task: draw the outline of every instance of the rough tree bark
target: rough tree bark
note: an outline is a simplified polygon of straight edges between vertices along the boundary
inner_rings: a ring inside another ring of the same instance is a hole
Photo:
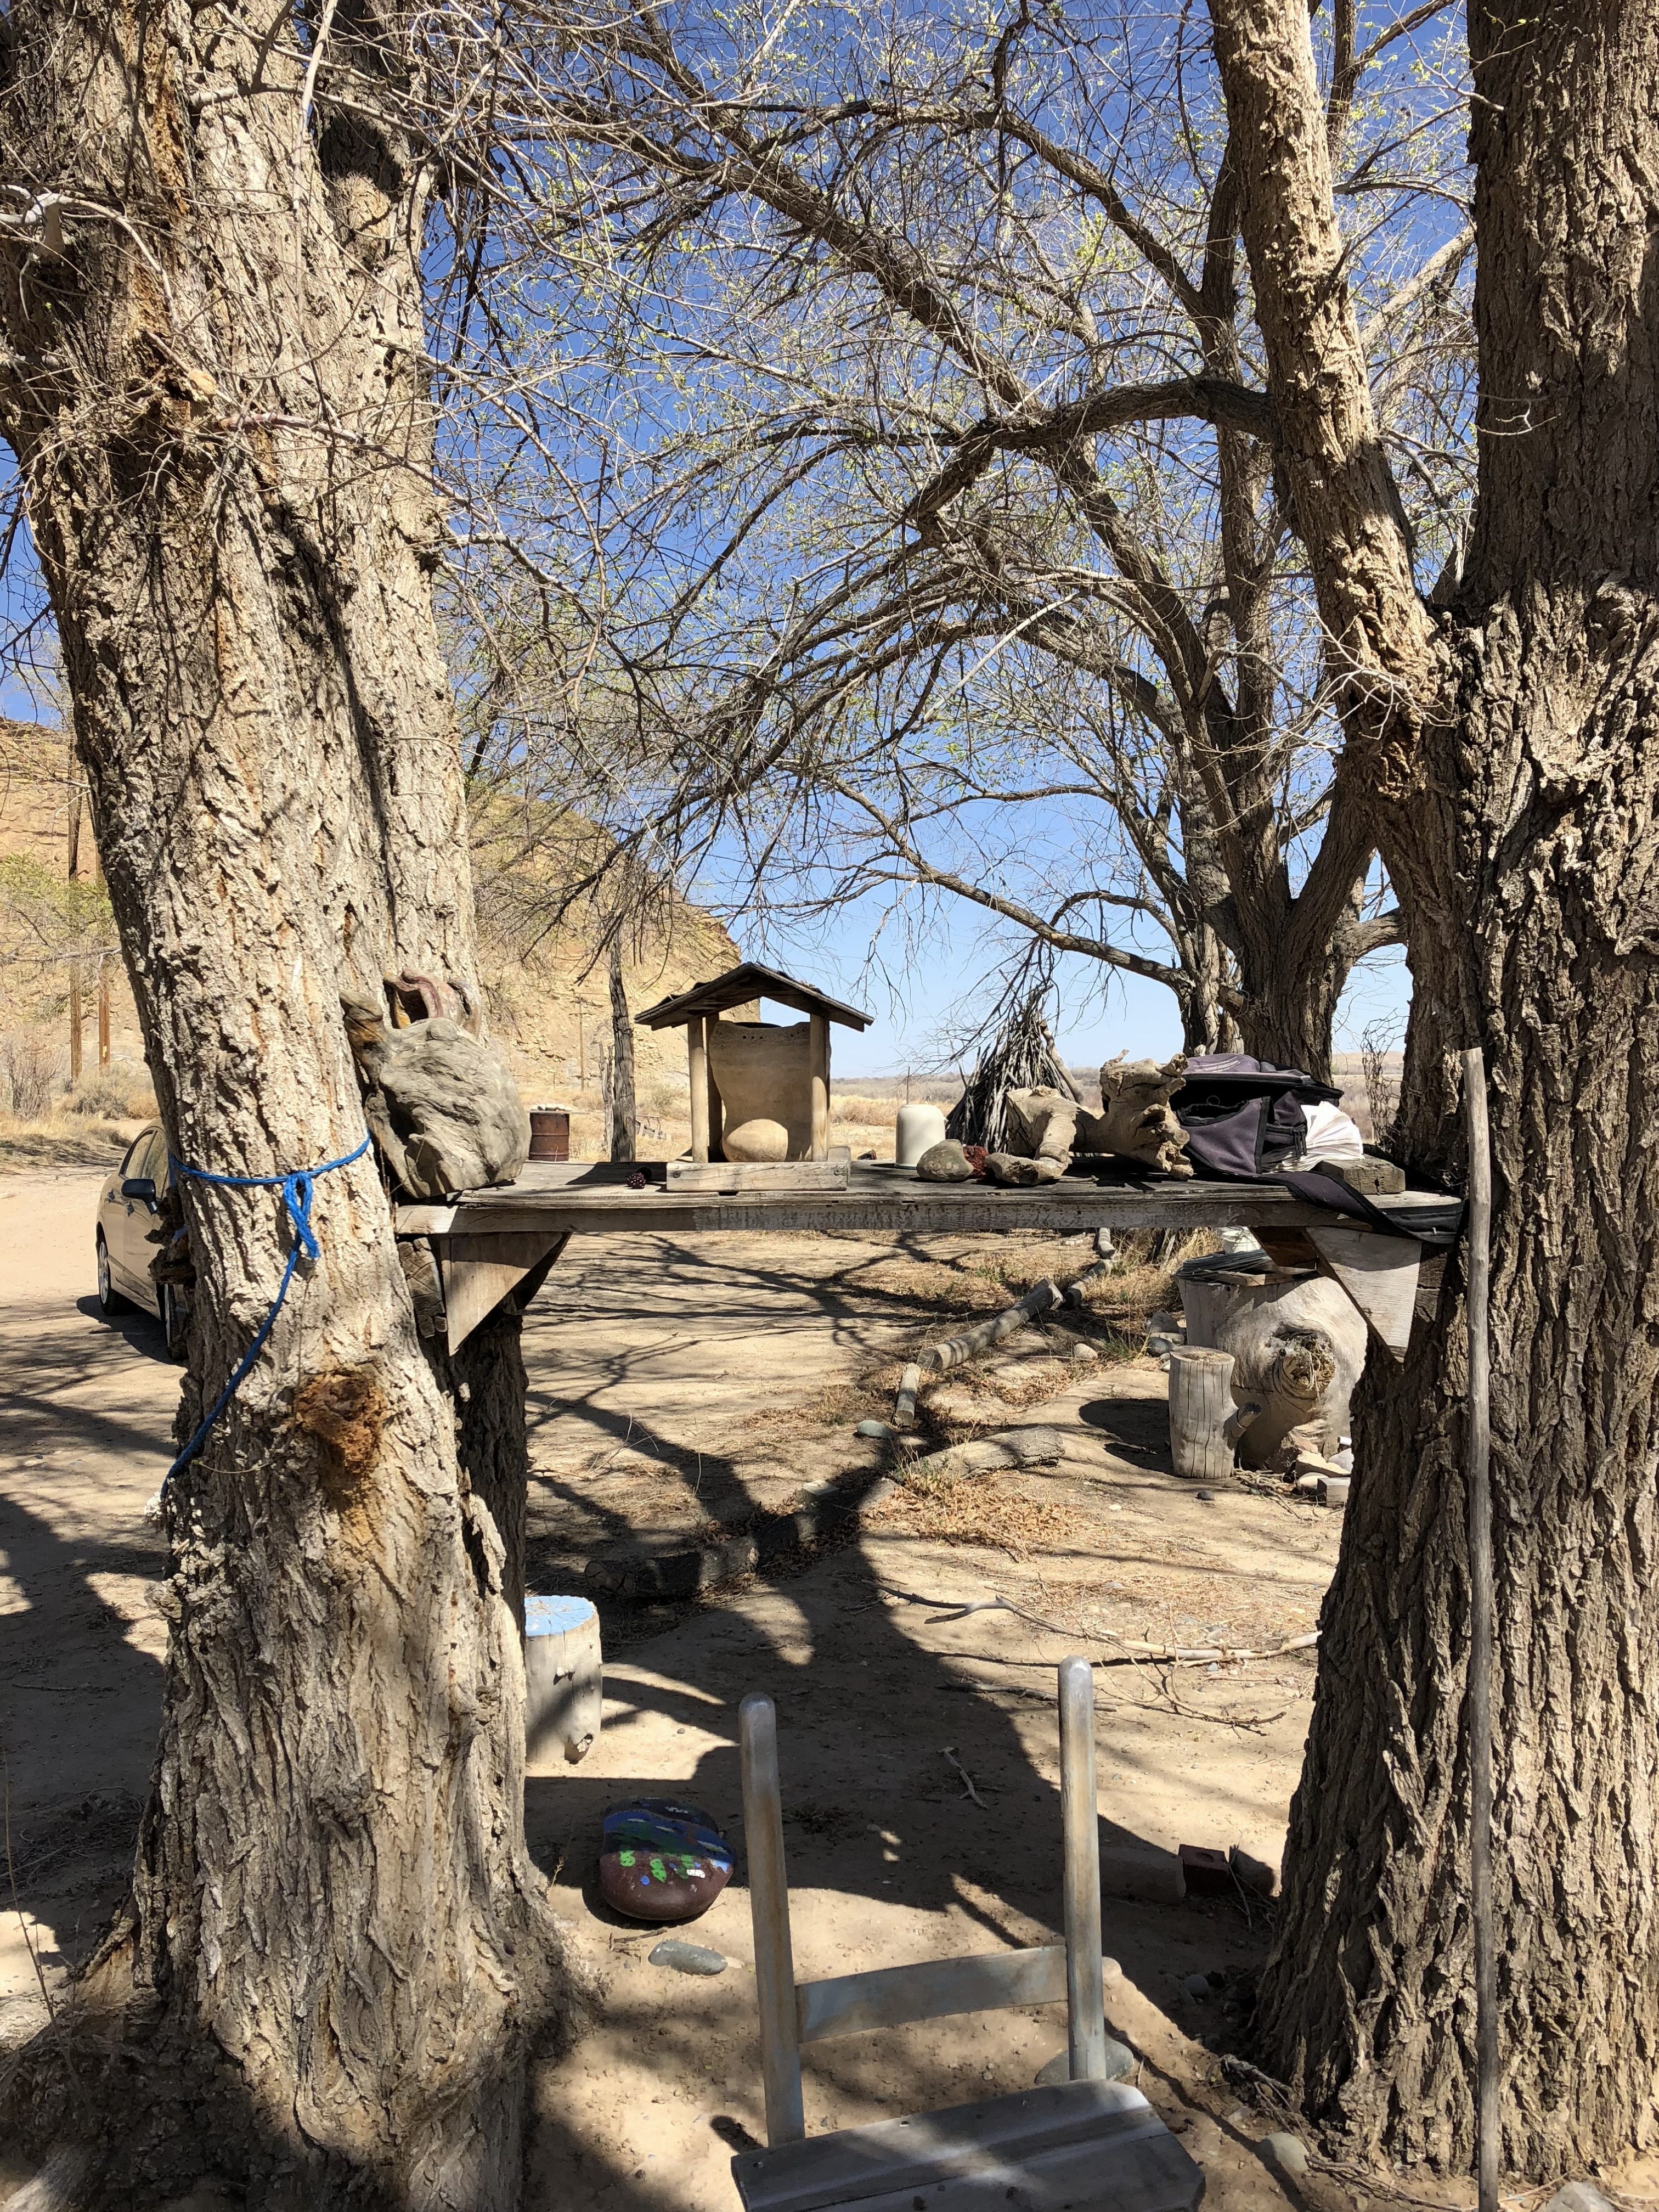
[[[305,54],[289,13],[20,0],[0,47],[0,179],[6,186],[0,424],[18,458],[60,638],[101,853],[172,1148],[208,1170],[271,1174],[350,1152],[364,1127],[338,997],[406,968],[473,985],[472,916],[454,730],[430,603],[439,526],[428,486],[419,264],[427,178],[414,150],[374,123],[369,94],[396,66],[366,9],[327,10],[353,101],[334,106],[323,72],[307,121]],[[179,2104],[120,2083],[108,2126],[145,2136],[111,2173],[222,2172],[257,2181],[262,2205],[511,2206],[518,2198],[523,2039],[549,2003],[557,1960],[522,1837],[520,1663],[498,1530],[458,1462],[456,1403],[422,1350],[372,1157],[318,1182],[313,1216],[324,1257],[301,1271],[267,1349],[197,1461],[168,1490],[167,1709],[128,1917],[97,1972],[98,1990],[149,2018],[148,2050],[182,2069]],[[198,1275],[183,1435],[247,1346],[275,1293],[289,1232],[276,1193],[184,1188]]]
[[[1659,2046],[1659,17],[1617,0],[1472,5],[1481,446],[1477,525],[1458,599],[1438,622],[1420,603],[1370,410],[1341,268],[1304,0],[1210,0],[1244,187],[1244,228],[1282,435],[1281,472],[1310,555],[1334,667],[1346,684],[1350,767],[1372,790],[1381,850],[1410,910],[1414,1004],[1401,1132],[1419,1164],[1454,1162],[1455,1051],[1478,1040],[1487,1053],[1494,1160],[1492,1398],[1498,1621],[1496,1836],[1505,2166],[1547,2179],[1653,2142]],[[1450,1294],[1401,1374],[1373,1378],[1356,1437],[1361,1469],[1327,1607],[1308,1763],[1292,1813],[1284,1923],[1262,1994],[1265,2051],[1316,2116],[1370,2152],[1464,2165],[1472,2154],[1473,2004],[1467,1875],[1469,1775],[1462,1710],[1468,1603],[1461,1457],[1462,1311]]]
[[[607,1109],[607,1136],[609,1157],[613,1162],[626,1163],[635,1159],[637,1115],[633,1021],[628,1005],[622,960],[622,925],[618,924],[608,948],[608,975],[612,1037]]]

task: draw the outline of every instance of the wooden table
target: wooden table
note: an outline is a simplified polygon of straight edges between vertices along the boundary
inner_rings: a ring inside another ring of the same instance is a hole
[[[450,1346],[453,1351],[486,1314],[534,1276],[531,1296],[569,1237],[577,1234],[844,1231],[908,1235],[994,1236],[1015,1230],[1074,1236],[1101,1229],[1157,1228],[1181,1231],[1236,1226],[1317,1230],[1376,1262],[1367,1272],[1394,1278],[1397,1302],[1407,1267],[1414,1295],[1420,1249],[1407,1238],[1381,1235],[1302,1198],[1281,1182],[1221,1182],[1125,1175],[1109,1182],[1077,1176],[1030,1188],[925,1182],[890,1164],[854,1162],[845,1191],[671,1193],[659,1180],[631,1190],[626,1165],[550,1163],[529,1164],[514,1184],[462,1194],[451,1203],[404,1204],[396,1209],[398,1236],[431,1239],[441,1275]],[[1408,1192],[1371,1200],[1380,1212],[1409,1220],[1414,1208],[1446,1203],[1437,1194]],[[1370,1302],[1355,1298],[1375,1324]]]

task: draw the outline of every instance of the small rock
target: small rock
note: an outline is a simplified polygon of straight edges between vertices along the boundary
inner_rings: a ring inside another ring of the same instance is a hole
[[[1103,2078],[1109,2081],[1125,2080],[1133,2074],[1137,2063],[1134,2053],[1119,2040],[1109,2035],[1105,2039],[1105,2070]],[[1041,2069],[1036,2077],[1034,2086],[1045,2087],[1065,2083],[1071,2079],[1069,2050],[1062,2047]]]
[[[1297,2136],[1287,2132],[1274,2132],[1263,2138],[1261,2148],[1267,2159],[1282,2172],[1293,2176],[1305,2176],[1309,2170],[1308,2150]]]
[[[883,1442],[891,1441],[896,1431],[886,1423],[872,1419],[859,1422],[854,1432],[858,1437]]]
[[[959,1182],[972,1179],[974,1171],[960,1142],[947,1139],[928,1148],[917,1161],[915,1172],[920,1180],[945,1182]]]
[[[1278,1870],[1269,1863],[1255,1858],[1234,1844],[1229,1850],[1229,1866],[1234,1876],[1243,1887],[1264,1898],[1272,1898],[1278,1890]]]
[[[1206,2002],[1212,1993],[1207,1974],[1196,1972],[1184,1978],[1180,1984],[1182,1994],[1196,2002]]]
[[[709,1948],[676,1939],[666,1939],[656,1944],[647,1954],[648,1962],[688,1975],[710,1977],[719,1974],[726,1970],[729,1962],[722,1954]]]
[[[1544,2212],[1614,2212],[1614,2209],[1607,2197],[1589,2182],[1579,2181],[1566,2184],[1551,2197],[1544,2208]]]
[[[1193,1494],[1196,1501],[1207,1504],[1214,1502],[1214,1494],[1207,1489],[1201,1488],[1195,1491]]]

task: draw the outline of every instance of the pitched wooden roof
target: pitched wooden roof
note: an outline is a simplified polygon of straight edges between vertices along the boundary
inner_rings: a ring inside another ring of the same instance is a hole
[[[665,999],[635,1016],[636,1024],[654,1029],[684,1024],[698,1017],[714,1016],[728,1008],[762,998],[861,1031],[873,1017],[831,999],[812,987],[757,963],[744,963],[719,977]]]

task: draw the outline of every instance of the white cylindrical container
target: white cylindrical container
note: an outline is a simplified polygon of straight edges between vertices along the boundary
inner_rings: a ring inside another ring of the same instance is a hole
[[[599,1620],[592,1603],[578,1596],[526,1596],[526,1771],[530,1774],[555,1773],[585,1757],[600,1730],[602,1705],[602,1669]]]
[[[902,1167],[914,1167],[926,1152],[945,1139],[945,1114],[937,1105],[926,1102],[910,1102],[900,1107],[897,1116],[896,1144],[896,1164]]]

